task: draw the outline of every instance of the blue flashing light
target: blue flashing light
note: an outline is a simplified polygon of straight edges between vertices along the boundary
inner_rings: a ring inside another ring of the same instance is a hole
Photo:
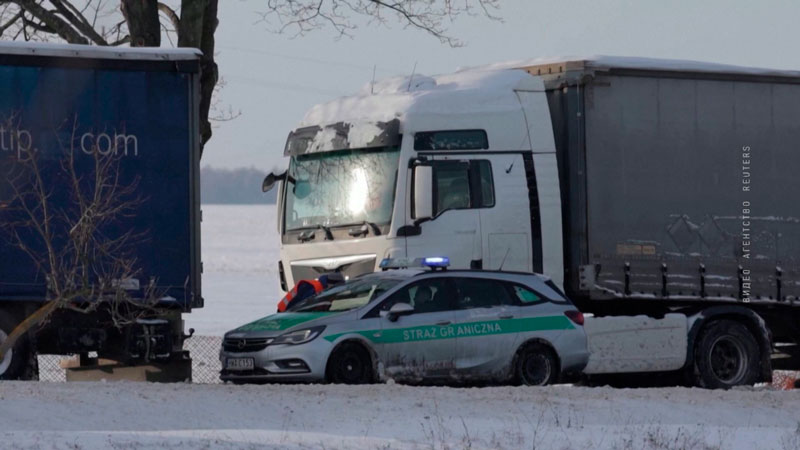
[[[445,268],[449,266],[449,257],[428,257],[423,259],[422,264],[428,267]]]
[[[443,269],[448,267],[450,263],[448,257],[429,257],[425,258],[418,258],[414,259],[406,258],[386,258],[381,261],[379,266],[382,270],[395,269],[418,267],[425,267],[433,269]]]

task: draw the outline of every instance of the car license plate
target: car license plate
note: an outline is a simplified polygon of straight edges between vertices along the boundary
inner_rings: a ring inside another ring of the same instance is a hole
[[[254,358],[228,358],[226,362],[226,368],[229,370],[254,370]]]

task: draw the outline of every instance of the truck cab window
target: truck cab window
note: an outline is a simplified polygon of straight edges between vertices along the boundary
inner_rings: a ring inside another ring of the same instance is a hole
[[[465,209],[490,207],[494,206],[494,190],[491,166],[490,162],[486,160],[473,160],[469,161],[433,161],[435,191],[434,200],[434,214],[453,209]]]

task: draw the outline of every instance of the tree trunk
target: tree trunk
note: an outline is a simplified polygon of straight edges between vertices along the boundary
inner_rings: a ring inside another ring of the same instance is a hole
[[[218,0],[182,0],[178,47],[190,47],[199,49],[204,53],[201,62],[201,95],[200,108],[201,142],[201,154],[205,143],[212,137],[212,129],[208,119],[212,95],[218,79],[218,67],[214,60],[215,42],[214,36],[218,23]]]
[[[161,44],[161,32],[157,0],[121,0],[121,9],[127,23],[130,36],[130,45],[133,47],[159,47]]]

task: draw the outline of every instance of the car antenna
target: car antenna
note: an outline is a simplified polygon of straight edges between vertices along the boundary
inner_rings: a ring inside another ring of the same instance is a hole
[[[410,92],[411,86],[415,72],[417,64],[417,61],[415,61],[412,71],[411,76],[410,74],[407,90],[407,92]]]
[[[500,271],[502,271],[504,264],[505,261],[510,251],[510,247],[509,245],[506,252],[499,268]]]
[[[374,64],[373,69],[372,79],[371,84],[371,95],[374,95],[375,73],[376,75],[376,64]]]

